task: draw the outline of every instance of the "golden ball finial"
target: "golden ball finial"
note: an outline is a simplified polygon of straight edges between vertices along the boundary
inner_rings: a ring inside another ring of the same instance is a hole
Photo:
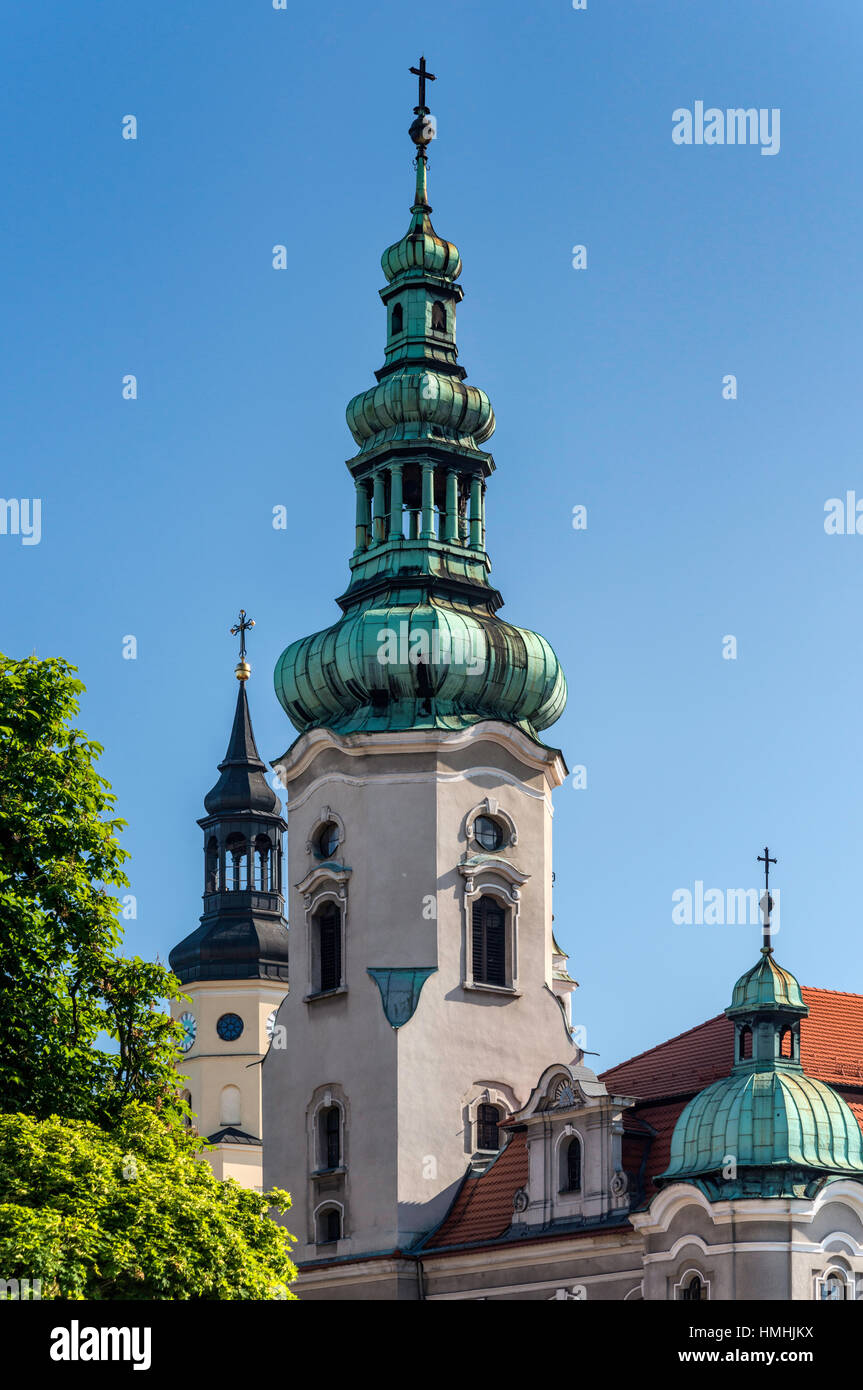
[[[242,682],[246,681],[249,677],[251,672],[250,664],[246,660],[241,660],[235,668],[235,674],[237,679]]]

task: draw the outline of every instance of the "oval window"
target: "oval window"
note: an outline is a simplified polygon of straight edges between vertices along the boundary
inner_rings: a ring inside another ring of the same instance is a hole
[[[316,842],[318,855],[328,860],[335,852],[340,840],[339,827],[333,822],[327,822],[318,833]]]
[[[487,851],[496,851],[502,846],[504,837],[502,829],[499,823],[488,816],[478,816],[474,823],[473,834],[475,839],[480,846]]]

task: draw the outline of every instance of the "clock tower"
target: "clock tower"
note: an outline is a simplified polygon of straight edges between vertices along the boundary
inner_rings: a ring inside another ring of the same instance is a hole
[[[200,1132],[217,1146],[207,1156],[218,1178],[234,1177],[241,1185],[260,1189],[262,1180],[261,1061],[267,1049],[276,1010],[288,989],[288,936],[282,885],[283,820],[280,801],[269,784],[254,739],[246,691],[250,668],[245,658],[245,631],[252,625],[241,610],[239,625],[232,630],[241,634],[240,660],[235,673],[240,685],[227,753],[219,766],[219,779],[204,800],[206,815],[199,821],[204,837],[203,913],[198,928],[170,951],[170,964],[192,1001],[171,1006],[184,1027],[184,1054],[177,1066],[187,1078],[187,1095]]]

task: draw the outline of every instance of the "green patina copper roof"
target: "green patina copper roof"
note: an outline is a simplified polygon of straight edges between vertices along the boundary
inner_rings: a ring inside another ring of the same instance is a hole
[[[757,964],[737,981],[727,1015],[735,1022],[735,1062],[730,1075],[711,1084],[688,1103],[674,1127],[669,1166],[657,1180],[658,1186],[679,1180],[695,1182],[713,1201],[741,1196],[811,1196],[826,1179],[850,1176],[863,1179],[863,1143],[859,1123],[843,1098],[827,1084],[806,1075],[799,1059],[799,1020],[809,1013],[796,978],[773,961],[771,949],[765,947]]]
[[[670,1162],[662,1181],[713,1177],[712,1191],[721,1198],[736,1195],[804,1195],[813,1171],[823,1176],[844,1174],[863,1177],[863,1150],[860,1127],[846,1102],[828,1084],[786,1069],[757,1070],[736,1071],[708,1087],[690,1102],[677,1122],[673,1135]],[[733,1159],[737,1178],[723,1181],[720,1175]]]
[[[805,1009],[799,985],[794,976],[776,963],[771,953],[764,951],[757,963],[738,980],[734,987],[731,1005],[726,1012],[730,1015],[739,1010],[749,1010],[769,1006]]]
[[[352,398],[346,420],[360,451],[347,463],[357,491],[356,546],[350,560],[351,580],[339,603],[344,614],[326,630],[291,642],[277,662],[274,679],[278,698],[299,731],[325,726],[341,733],[418,728],[462,729],[483,720],[506,720],[533,737],[560,717],[566,701],[566,682],[555,652],[542,636],[497,617],[503,599],[490,582],[491,563],[485,545],[485,489],[494,469],[493,457],[480,447],[494,433],[494,414],[486,393],[466,383],[454,336],[456,307],[463,297],[459,250],[434,232],[427,195],[425,142],[411,134],[419,146],[416,191],[407,233],[384,252],[382,263],[387,283],[380,293],[388,315],[385,358],[374,385]]]

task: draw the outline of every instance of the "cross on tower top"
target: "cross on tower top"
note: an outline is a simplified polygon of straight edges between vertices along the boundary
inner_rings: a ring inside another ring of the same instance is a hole
[[[770,858],[769,849],[765,845],[764,854],[757,857],[757,862],[764,863],[765,883],[765,893],[763,901],[764,923],[763,931],[764,943],[762,948],[767,954],[772,953],[771,930],[770,918],[773,905],[773,901],[769,891],[769,866],[778,862],[776,858]]]
[[[436,76],[427,70],[424,56],[421,56],[419,67],[411,67],[410,72],[418,77],[419,103],[414,109],[417,115],[427,111],[426,102],[426,81],[432,81],[436,80]]]
[[[246,618],[246,610],[240,609],[238,622],[230,630],[232,635],[240,634],[240,659],[236,670],[237,678],[242,681],[247,679],[251,669],[246,661],[246,646],[245,639],[246,631],[255,626],[255,621]]]

